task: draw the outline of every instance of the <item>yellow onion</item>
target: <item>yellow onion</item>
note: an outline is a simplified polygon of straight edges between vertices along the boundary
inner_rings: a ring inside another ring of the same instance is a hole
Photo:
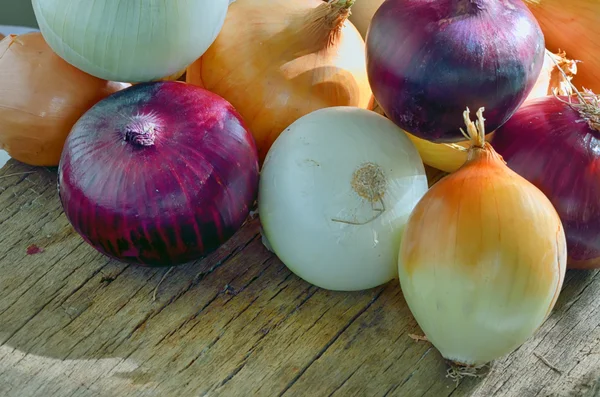
[[[339,106],[372,107],[372,96],[367,76],[364,41],[354,26],[347,19],[354,0],[331,0],[327,2],[320,0],[237,0],[231,4],[223,27],[216,40],[200,59],[188,68],[186,82],[203,87],[225,98],[242,114],[254,136],[262,162],[272,144],[282,131],[299,118],[321,108]]]
[[[11,157],[24,163],[35,166],[58,166],[65,140],[76,121],[97,102],[111,94],[129,86],[129,84],[112,82],[93,77],[69,64],[53,52],[38,31],[17,36],[12,34],[0,41],[0,149],[6,150]]]
[[[569,56],[582,62],[578,72],[573,81],[575,86],[590,89],[596,92],[600,92],[600,0],[525,0],[526,3],[538,21],[545,37],[546,47],[551,51],[556,52],[560,50],[566,51]]]
[[[484,137],[483,108],[477,112],[477,126],[470,120],[468,108],[464,114],[470,144],[467,161],[460,169],[442,179],[430,188],[412,212],[404,233],[399,256],[399,278],[404,296],[413,315],[428,339],[460,373],[480,367],[511,352],[533,335],[553,309],[562,286],[566,269],[566,240],[561,220],[547,197],[535,186],[509,168]]]
[[[567,58],[564,52],[556,54],[546,50],[543,67],[534,87],[527,98],[525,102],[541,97],[554,94],[561,95],[568,95],[572,94],[571,85],[570,81],[578,71],[576,61]],[[440,170],[447,172],[453,172],[463,165],[467,158],[467,153],[466,149],[469,145],[469,141],[461,141],[454,144],[438,144],[417,137],[407,132],[409,137],[418,150],[425,164]],[[493,132],[485,137],[487,141],[493,140]],[[379,107],[376,107],[377,112],[382,113]]]

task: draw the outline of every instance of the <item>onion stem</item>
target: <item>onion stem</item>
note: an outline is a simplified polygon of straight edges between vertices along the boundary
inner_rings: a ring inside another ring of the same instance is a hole
[[[327,46],[333,45],[341,32],[341,29],[344,23],[350,15],[350,9],[356,0],[329,0],[315,8],[313,12],[309,13],[308,18],[308,23],[302,24],[312,31],[312,35],[307,32],[309,37],[312,36],[319,43],[325,42]],[[319,40],[319,36],[323,33],[326,36]],[[314,37],[315,32],[318,36]]]
[[[590,128],[600,132],[600,97],[591,90],[583,88],[585,92],[581,93],[568,77],[566,73],[554,58],[552,59],[556,66],[570,86],[572,90],[579,99],[580,103],[576,104],[571,101],[571,96],[568,97],[570,101],[566,101],[558,97],[555,89],[553,93],[556,99],[571,106],[575,110],[587,121]]]
[[[458,386],[460,380],[466,377],[473,377],[477,378],[485,376],[485,373],[479,373],[480,370],[490,366],[487,364],[476,366],[468,366],[450,361],[450,365],[447,371],[446,377],[451,379],[455,381]]]
[[[468,107],[463,113],[463,117],[465,124],[467,128],[467,133],[461,128],[462,133],[471,143],[471,147],[484,148],[486,143],[485,138],[485,130],[483,114],[484,109],[483,107],[479,108],[476,114],[477,118],[476,122],[474,123],[470,119],[470,111]]]

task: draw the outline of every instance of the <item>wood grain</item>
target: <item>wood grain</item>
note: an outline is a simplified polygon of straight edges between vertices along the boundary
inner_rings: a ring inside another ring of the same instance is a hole
[[[248,223],[233,239],[207,259],[174,269],[159,287],[156,301],[151,300],[155,287],[167,269],[150,269],[124,265],[101,256],[73,232],[61,210],[56,191],[56,172],[52,169],[34,169],[12,161],[0,171],[0,353],[0,397],[49,396],[71,397],[122,396],[381,396],[600,396],[600,277],[597,271],[569,271],[557,308],[536,335],[515,352],[496,362],[487,377],[463,380],[459,385],[445,376],[447,367],[436,350],[427,342],[412,340],[409,334],[421,334],[404,301],[397,282],[359,293],[340,293],[321,290],[297,278],[261,245],[258,220]]]

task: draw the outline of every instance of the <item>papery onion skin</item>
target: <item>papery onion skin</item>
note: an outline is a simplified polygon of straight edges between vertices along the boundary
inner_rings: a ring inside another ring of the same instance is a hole
[[[282,133],[271,148],[262,169],[258,202],[260,219],[269,246],[289,269],[308,282],[325,289],[343,291],[363,290],[380,285],[397,277],[397,255],[404,226],[412,209],[427,190],[427,180],[423,165],[415,148],[401,130],[389,120],[373,112],[353,107],[331,107],[315,111],[297,120]]]
[[[213,42],[223,25],[230,0],[152,0],[136,1],[106,0],[96,1],[32,0],[33,9],[41,32],[53,50],[65,60],[83,71],[103,79],[136,83],[158,80],[179,72],[200,57]]]
[[[95,105],[75,125],[66,142],[58,173],[59,195],[67,217],[77,232],[99,252],[123,262],[149,266],[173,266],[201,258],[217,248],[237,231],[246,219],[258,190],[258,157],[253,139],[240,116],[230,104],[215,94],[181,82],[157,82],[139,84],[115,94]]]
[[[566,241],[560,218],[545,195],[536,187],[508,168],[487,142],[484,148],[474,147],[470,150],[469,159],[463,167],[434,184],[414,209],[406,227],[399,254],[399,278],[404,296],[411,311],[430,342],[440,351],[443,357],[457,364],[478,367],[510,353],[535,333],[554,307],[563,283],[566,269]]]
[[[598,149],[600,145],[600,123],[593,129],[582,115],[570,105],[565,102],[581,103],[577,97],[561,97],[547,96],[524,104],[514,116],[501,128],[495,132],[492,142],[498,153],[502,155],[509,167],[541,189],[551,201],[560,216],[565,229],[568,247],[568,267],[573,268],[600,268],[600,174]]]
[[[582,62],[578,72],[573,81],[576,87],[582,87],[600,93],[600,0],[525,0],[525,2],[539,22],[545,37],[547,48],[554,52],[565,51],[573,58]]]
[[[389,118],[406,131],[418,137],[435,142],[453,142],[464,140],[459,129],[464,125],[460,116],[465,107],[489,109],[486,115],[488,131],[493,131],[507,120],[523,102],[534,85],[542,67],[544,56],[544,38],[539,26],[530,12],[521,0],[447,0],[431,1],[409,0],[387,0],[379,7],[371,22],[366,41],[368,74],[373,94]]]
[[[283,130],[300,117],[318,109],[334,106],[354,106],[366,109],[372,107],[372,95],[367,75],[363,40],[356,28],[346,19],[348,11],[325,13],[328,7],[339,7],[334,4],[327,5],[321,0],[246,0],[235,2],[230,6],[225,24],[215,42],[202,57],[188,68],[186,81],[213,91],[231,102],[247,121],[256,141],[261,163],[275,140]],[[338,30],[336,22],[341,24]]]
[[[58,166],[64,143],[72,127],[81,116],[96,103],[111,94],[129,86],[129,84],[112,82],[96,78],[72,66],[56,55],[47,44],[39,32],[33,32],[20,35],[11,35],[0,41],[0,149],[4,149],[14,159],[32,166]]]

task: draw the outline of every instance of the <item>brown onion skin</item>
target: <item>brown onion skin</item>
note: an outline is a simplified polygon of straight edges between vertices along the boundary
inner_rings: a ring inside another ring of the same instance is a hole
[[[154,82],[138,84],[108,97],[87,111],[73,128],[66,141],[58,171],[59,195],[67,218],[83,239],[103,254],[123,262],[146,266],[173,266],[199,259],[215,250],[235,233],[246,219],[256,197],[258,188],[258,156],[254,140],[241,117],[227,101],[206,90],[180,82]],[[151,133],[140,133],[140,121],[156,127],[153,144],[145,147],[139,143],[152,143]],[[132,120],[140,114],[137,124]]]
[[[387,116],[403,129],[420,138],[435,142],[456,142],[464,139],[460,129],[464,125],[461,115],[466,107],[473,109],[485,107],[486,129],[490,132],[503,125],[524,101],[536,82],[544,61],[544,37],[536,20],[521,0],[386,0],[374,14],[366,38],[368,76],[375,97]]]
[[[565,230],[567,242],[568,268],[588,269],[600,267],[600,132],[589,125],[577,110],[565,102],[570,98],[563,96],[557,98],[549,96],[528,101],[502,127],[495,131],[491,142],[496,151],[503,157],[509,167],[535,185],[548,197],[559,214]],[[580,103],[576,97],[571,97],[571,102]]]

